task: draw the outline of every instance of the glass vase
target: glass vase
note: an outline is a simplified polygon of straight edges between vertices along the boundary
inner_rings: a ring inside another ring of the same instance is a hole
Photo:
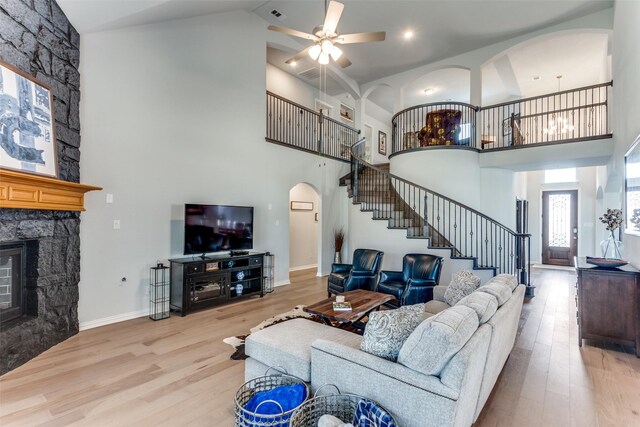
[[[622,253],[623,249],[622,242],[616,239],[612,230],[610,234],[607,239],[602,241],[600,245],[601,246],[602,254],[603,258],[612,259],[622,259]]]

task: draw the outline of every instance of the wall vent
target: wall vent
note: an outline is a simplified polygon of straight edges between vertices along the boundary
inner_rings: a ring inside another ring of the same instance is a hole
[[[320,69],[316,67],[315,67],[299,72],[298,75],[308,80],[314,80],[319,78],[320,76]]]
[[[276,18],[281,21],[284,21],[287,17],[287,16],[275,9],[274,9],[269,13]]]

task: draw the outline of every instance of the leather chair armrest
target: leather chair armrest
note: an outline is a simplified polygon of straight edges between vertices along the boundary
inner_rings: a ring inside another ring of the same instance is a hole
[[[403,277],[402,272],[394,271],[381,271],[380,274],[380,282],[383,283],[389,281],[402,281]]]
[[[420,287],[429,286],[433,287],[437,285],[436,281],[432,280],[418,279],[409,279],[408,284],[407,282],[407,287]]]
[[[374,277],[375,275],[375,273],[371,271],[367,270],[368,271],[360,271],[352,270],[351,272],[351,276],[358,277]]]
[[[433,299],[433,291],[435,283],[429,280],[412,280],[410,279],[400,298],[401,305],[408,305],[420,303],[424,303]]]
[[[331,273],[337,273],[348,272],[354,267],[350,264],[343,264],[333,263],[331,269]]]

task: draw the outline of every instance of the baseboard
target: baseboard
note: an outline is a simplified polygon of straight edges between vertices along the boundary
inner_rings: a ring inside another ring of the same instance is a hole
[[[81,322],[79,326],[79,330],[81,331],[124,321],[147,316],[149,313],[148,309],[138,311],[111,316],[86,322]]]
[[[294,267],[289,269],[290,272],[295,271],[304,270],[313,268],[317,268],[317,264],[311,264],[313,265],[308,265],[304,266]]]
[[[288,285],[291,283],[289,280],[281,280],[283,281],[276,282],[274,285],[274,287],[276,287]]]

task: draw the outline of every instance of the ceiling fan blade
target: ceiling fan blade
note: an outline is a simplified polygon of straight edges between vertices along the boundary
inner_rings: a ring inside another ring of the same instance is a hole
[[[327,34],[335,34],[336,29],[345,5],[336,1],[330,1],[322,29]]]
[[[269,25],[268,28],[269,30],[279,32],[293,36],[309,40],[315,41],[319,40],[317,36],[292,29],[278,26],[274,25]]]
[[[351,65],[353,63],[345,56],[347,55],[342,54],[335,62],[343,68],[345,68]]]
[[[386,32],[370,32],[366,33],[358,33],[341,35],[332,40],[341,44],[348,44],[369,42],[380,41],[384,41],[386,36]]]
[[[314,46],[309,46],[309,47],[301,51],[292,57],[285,61],[286,64],[290,64],[295,61],[297,61],[296,62],[305,57],[308,55],[308,51]]]

